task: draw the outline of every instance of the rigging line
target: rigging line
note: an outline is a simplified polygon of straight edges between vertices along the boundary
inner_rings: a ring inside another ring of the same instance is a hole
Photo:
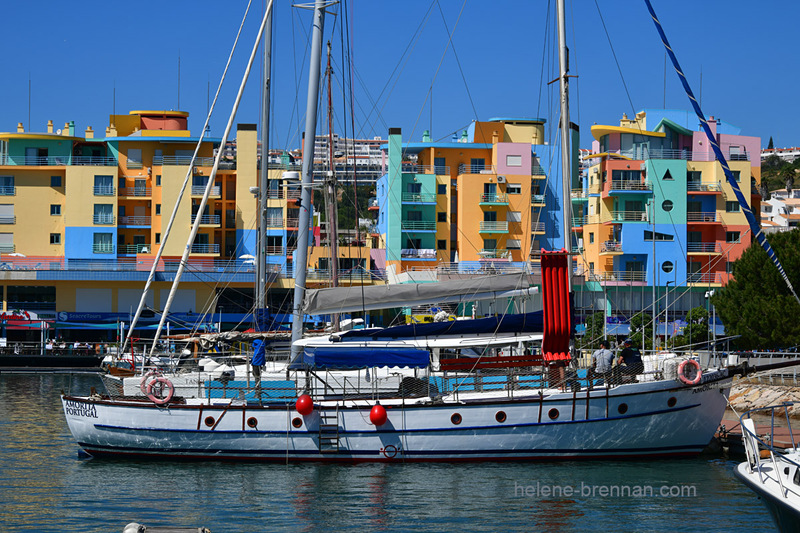
[[[579,77],[576,72],[579,72],[578,63],[578,54],[575,54],[574,61],[576,75],[575,77],[576,81],[575,88],[575,99],[577,102],[576,108],[577,111],[575,121],[576,125],[580,123],[580,88]],[[570,2],[570,19],[573,31],[572,37],[573,45],[573,49],[577,50],[575,23],[576,17],[574,13],[574,2]]]
[[[635,117],[635,108],[629,91],[618,59],[602,14],[597,0],[594,0],[599,17],[606,36],[620,76],[623,86],[633,114]]]
[[[753,232],[756,239],[765,251],[782,276],[789,290],[800,305],[800,299],[794,289],[779,259],[767,240],[750,207],[728,165],[714,134],[711,130],[698,102],[695,97],[672,49],[661,25],[649,0],[644,0],[659,34],[687,95],[697,116],[715,155],[722,168],[728,182],[731,186],[749,225]]]
[[[209,125],[220,92],[235,51],[251,6],[252,0],[248,3],[222,75],[213,101],[209,109],[206,120],[197,143],[171,215],[164,233],[162,237],[162,241],[156,254],[147,280],[145,284],[137,311],[131,323],[131,327],[123,343],[122,351],[123,353],[133,333],[133,329],[138,321],[146,301],[148,291],[154,280],[159,261],[162,256],[174,222],[177,217],[178,209],[189,180],[192,175],[195,162]],[[224,145],[218,150],[221,154],[224,150]],[[196,218],[200,219],[199,211]]]
[[[448,31],[448,40],[438,64],[421,109],[417,116],[411,131],[409,138],[413,138],[417,125],[421,119],[425,104],[432,93],[433,84],[435,83],[442,66],[448,50],[452,44],[453,36],[458,26],[466,4],[466,0],[464,0],[452,32]],[[438,3],[438,0],[434,0]]]

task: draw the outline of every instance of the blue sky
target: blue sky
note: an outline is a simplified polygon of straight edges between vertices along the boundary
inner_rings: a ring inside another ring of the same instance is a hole
[[[555,78],[554,5],[548,1],[409,0],[401,2],[348,0],[346,18],[341,5],[329,8],[339,15],[326,17],[326,33],[334,44],[336,131],[347,120],[342,110],[341,24],[351,22],[356,132],[361,137],[386,136],[388,127],[402,127],[404,140],[420,140],[423,130],[431,128],[435,139],[446,139],[475,120],[496,117],[541,117],[555,123],[557,99],[545,83]],[[243,0],[205,1],[69,2],[44,0],[8,3],[0,22],[4,46],[3,81],[0,85],[0,131],[14,131],[18,122],[29,123],[29,78],[31,87],[30,112],[31,131],[44,131],[48,118],[58,127],[73,119],[80,133],[90,124],[100,136],[114,108],[119,115],[135,109],[179,109],[190,112],[190,128],[198,134],[205,118],[209,84],[213,95],[247,3]],[[793,59],[800,5],[793,2],[654,0],[655,7],[696,94],[701,92],[704,111],[742,128],[742,134],[762,137],[763,147],[773,135],[776,146],[798,146],[798,106],[794,103],[798,73]],[[665,86],[663,49],[643,2],[598,0],[611,42],[610,46],[593,0],[567,0],[567,11],[572,80],[571,119],[581,127],[582,147],[589,147],[591,124],[617,124],[622,114],[648,108],[688,109],[688,103],[671,67],[667,68]],[[273,88],[272,147],[297,148],[305,104],[310,13],[282,0],[276,4]],[[264,0],[255,0],[212,124],[212,135],[222,134],[264,7]],[[254,70],[236,122],[258,122],[260,66]],[[455,31],[449,48],[447,28]],[[433,107],[428,96],[432,82]]]

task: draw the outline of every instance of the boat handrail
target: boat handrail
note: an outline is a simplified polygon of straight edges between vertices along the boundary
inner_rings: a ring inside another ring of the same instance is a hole
[[[775,477],[780,487],[782,497],[788,498],[790,491],[800,496],[800,493],[784,485],[776,456],[782,461],[797,468],[796,472],[800,472],[800,463],[792,459],[785,453],[785,449],[780,449],[775,446],[775,414],[777,410],[782,410],[785,415],[791,441],[791,450],[797,450],[797,444],[794,438],[788,408],[792,406],[795,402],[788,401],[777,405],[755,408],[747,411],[740,416],[740,424],[743,435],[743,440],[748,461],[750,472],[757,471],[759,476],[759,483],[765,484],[768,477],[761,467],[767,462],[760,459],[768,459],[772,466]],[[770,419],[768,442],[758,435],[753,414],[762,414],[767,412]],[[762,456],[762,451],[768,452],[769,457]]]

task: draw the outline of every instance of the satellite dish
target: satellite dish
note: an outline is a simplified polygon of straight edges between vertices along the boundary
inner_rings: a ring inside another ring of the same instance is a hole
[[[63,134],[62,133],[62,130],[60,129],[58,129],[56,133],[59,135]]]

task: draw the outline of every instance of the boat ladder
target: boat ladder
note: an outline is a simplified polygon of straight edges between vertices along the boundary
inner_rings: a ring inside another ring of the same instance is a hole
[[[321,409],[319,412],[319,427],[318,444],[320,453],[338,453],[340,450],[340,442],[339,427],[338,404],[334,410]]]

